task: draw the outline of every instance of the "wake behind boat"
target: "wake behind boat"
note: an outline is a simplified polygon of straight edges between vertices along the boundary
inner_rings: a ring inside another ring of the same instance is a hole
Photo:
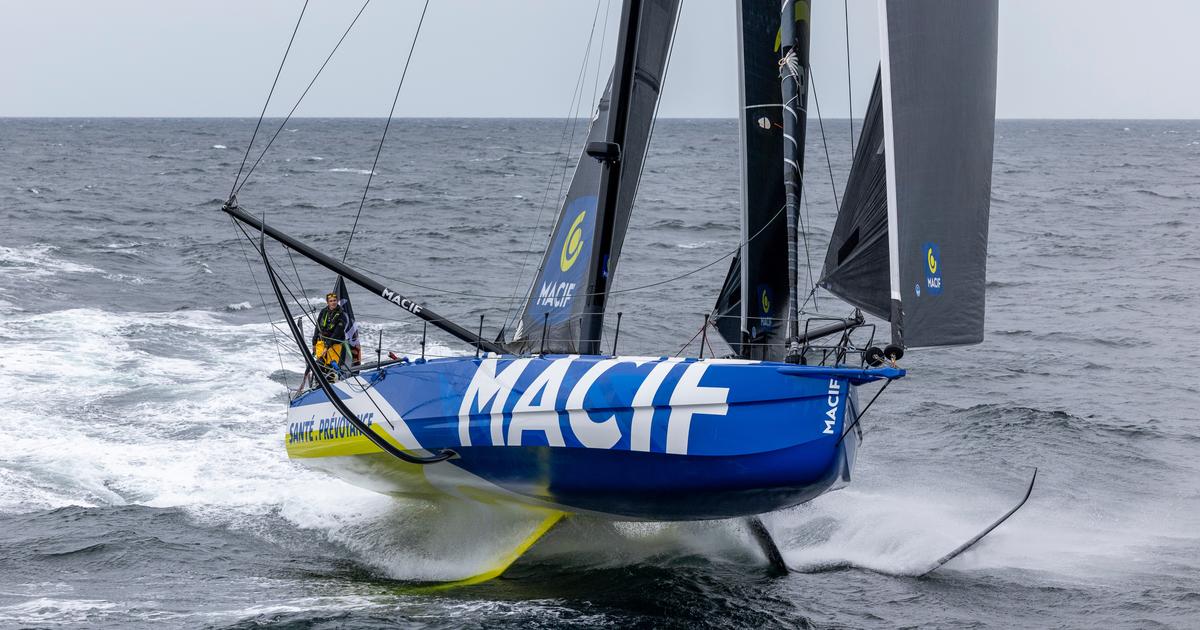
[[[897,364],[906,347],[973,343],[981,341],[995,89],[996,3],[880,2],[883,57],[822,273],[803,298],[799,268],[803,158],[808,92],[809,3],[784,1],[783,8],[749,0],[739,3],[742,176],[742,238],[706,328],[713,327],[733,351],[723,358],[693,358],[616,356],[619,326],[606,338],[605,312],[642,172],[679,9],[679,0],[626,0],[622,14],[615,67],[592,120],[588,138],[511,337],[502,328],[494,339],[450,321],[420,302],[252,216],[233,194],[223,208],[259,250],[268,279],[315,388],[300,391],[289,403],[286,438],[289,457],[375,491],[436,501],[466,500],[547,514],[528,544],[566,513],[616,520],[691,520],[750,517],[804,503],[850,481],[861,436],[859,387],[905,376]],[[354,356],[353,316],[343,278],[471,346],[474,356],[431,359],[406,357],[361,366]],[[319,316],[305,312],[320,344],[310,349],[284,294],[297,295],[272,263],[267,238],[338,274],[338,287]],[[882,349],[858,308],[847,317],[823,317],[804,310],[820,285],[890,324],[892,342]],[[773,561],[780,556],[761,521],[752,528]]]

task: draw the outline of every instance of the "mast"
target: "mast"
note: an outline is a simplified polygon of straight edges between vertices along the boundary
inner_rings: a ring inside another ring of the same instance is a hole
[[[803,156],[803,120],[800,113],[806,111],[806,94],[802,87],[807,67],[807,50],[803,50],[798,36],[795,17],[798,3],[794,0],[783,0],[780,18],[780,74],[783,111],[783,161],[787,233],[789,300],[786,335],[788,348],[785,360],[790,363],[800,362],[798,264],[797,229],[799,205],[802,191],[801,168]],[[807,45],[807,37],[802,43]]]
[[[601,174],[593,242],[598,245],[591,250],[590,274],[587,280],[579,349],[581,354],[599,354],[605,306],[609,285],[609,256],[612,246],[617,204],[621,185],[621,155],[627,129],[629,102],[634,79],[634,66],[636,59],[641,0],[626,0],[623,5],[616,61],[613,72],[613,98],[604,142],[591,142],[587,147],[587,154],[601,162]]]
[[[714,309],[713,320],[719,333],[740,358],[783,361],[788,351],[790,304],[794,303],[790,292],[788,228],[784,179],[784,116],[780,64],[782,36],[779,5],[761,0],[739,0],[738,5],[739,83],[739,149],[741,180],[741,247],[732,263]],[[795,26],[792,47],[801,70],[808,66],[809,2],[796,0],[793,11]],[[803,73],[798,71],[799,108],[791,114],[798,123],[788,129],[800,152],[797,167],[802,172],[805,123]]]

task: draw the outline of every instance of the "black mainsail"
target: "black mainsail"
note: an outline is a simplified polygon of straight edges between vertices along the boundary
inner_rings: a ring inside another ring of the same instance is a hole
[[[996,1],[966,3],[955,0],[886,0],[881,3],[881,68],[847,189],[828,251],[821,285],[850,302],[891,322],[893,343],[905,347],[977,343],[983,339],[987,241],[994,131],[998,5]]]
[[[824,263],[825,274],[820,285],[862,310],[885,320],[890,318],[891,301],[889,280],[888,209],[882,105],[880,78],[878,73],[868,105],[844,195]]]
[[[741,248],[733,262],[713,314],[718,331],[738,356],[779,361],[785,356],[786,323],[789,310],[789,241],[785,208],[784,155],[784,112],[780,85],[781,27],[779,5],[769,2],[742,0],[738,5],[741,178],[742,183]],[[807,69],[809,61],[809,4],[805,1],[795,2],[795,35],[792,44],[799,65],[795,136],[799,151],[797,171],[802,171],[807,99]]]
[[[628,225],[653,124],[679,7],[679,0],[633,0],[625,3],[616,64],[588,134],[588,140],[555,223],[553,234],[522,311],[510,350],[598,354],[605,304]]]

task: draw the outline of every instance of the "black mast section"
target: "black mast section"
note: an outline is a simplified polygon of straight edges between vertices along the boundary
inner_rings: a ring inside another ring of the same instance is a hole
[[[782,4],[780,20],[780,66],[783,107],[783,162],[786,211],[789,299],[786,331],[788,347],[785,360],[790,363],[799,363],[801,351],[799,339],[799,308],[797,226],[802,182],[801,175],[804,130],[801,121],[801,112],[805,111],[805,94],[801,93],[800,79],[807,73],[807,59],[801,60],[798,55],[795,13],[797,4],[794,0],[785,0]]]
[[[268,225],[251,215],[239,206],[226,204],[221,209],[237,220],[276,240],[312,261],[334,272],[403,309],[464,341],[489,352],[500,354],[506,353],[503,347],[440,316],[422,304],[404,296],[337,260],[315,249],[299,240]]]
[[[626,135],[630,98],[634,81],[634,69],[637,49],[639,22],[642,12],[642,0],[626,0],[623,7],[613,82],[614,89],[605,142],[588,144],[587,153],[602,163],[594,242],[599,246],[591,248],[591,274],[588,280],[579,348],[581,354],[599,354],[606,300],[609,288],[610,257],[621,179],[621,155]]]

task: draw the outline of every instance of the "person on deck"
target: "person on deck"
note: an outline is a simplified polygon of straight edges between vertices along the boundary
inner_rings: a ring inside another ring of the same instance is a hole
[[[314,357],[323,365],[330,369],[326,373],[326,377],[332,381],[335,374],[332,368],[333,364],[342,365],[344,361],[343,356],[344,346],[346,342],[346,315],[339,305],[338,295],[330,292],[326,297],[327,306],[318,313],[316,320],[316,325],[312,339]]]

